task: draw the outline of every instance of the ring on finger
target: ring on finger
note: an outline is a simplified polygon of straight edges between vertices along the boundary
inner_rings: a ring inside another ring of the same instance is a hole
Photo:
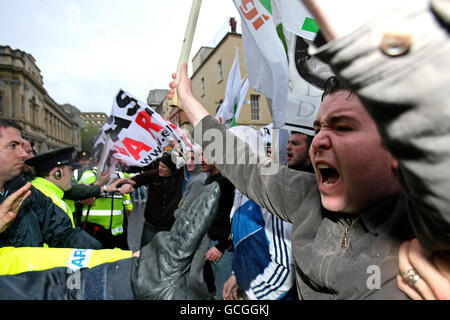
[[[402,276],[405,280],[410,286],[414,286],[421,278],[414,268],[408,270],[407,271],[402,273]]]

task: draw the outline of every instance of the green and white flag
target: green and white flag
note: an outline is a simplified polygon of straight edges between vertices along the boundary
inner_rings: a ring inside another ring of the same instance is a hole
[[[286,115],[285,113],[287,101],[288,81],[288,62],[284,47],[278,35],[273,21],[271,4],[271,0],[233,0],[242,18],[242,34],[244,50],[244,54],[250,86],[259,92],[272,100],[271,106],[271,110],[274,128],[280,128],[286,123]]]
[[[246,96],[249,88],[249,83],[248,78],[247,78],[242,86],[240,90],[239,99],[235,113],[231,123],[231,127],[237,126],[237,122]]]
[[[308,40],[314,40],[319,30],[319,27],[310,13],[300,0],[272,0],[272,4],[276,1],[276,7],[280,16],[282,22],[285,29],[295,34]]]
[[[235,58],[234,62],[228,76],[225,95],[224,99],[218,111],[217,110],[216,118],[228,127],[230,127],[231,122],[235,116],[240,98],[241,84],[242,81],[240,72],[239,53],[238,47],[236,47],[236,51]]]
[[[297,69],[296,62],[296,44],[299,39],[297,36],[303,38],[307,41],[313,41],[318,31],[318,27],[308,11],[299,0],[272,0],[271,4],[274,23],[278,34],[284,46],[288,61],[288,84],[286,110],[286,123],[282,129],[298,131],[310,135],[314,135],[313,123],[320,107],[321,101],[322,90],[316,87],[301,77]]]

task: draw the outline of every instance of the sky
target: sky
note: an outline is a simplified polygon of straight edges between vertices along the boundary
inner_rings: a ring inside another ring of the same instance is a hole
[[[29,53],[34,57],[43,77],[44,86],[50,96],[59,104],[70,103],[83,112],[103,112],[110,114],[113,98],[119,90],[123,89],[145,102],[151,89],[167,89],[172,73],[176,71],[192,2],[188,0],[6,0],[0,0],[0,45],[6,45]],[[225,32],[229,17],[235,17],[238,21],[238,32],[240,24],[240,17],[232,0],[203,0],[201,7],[190,56],[190,60],[202,46],[211,46],[218,40],[216,35]]]

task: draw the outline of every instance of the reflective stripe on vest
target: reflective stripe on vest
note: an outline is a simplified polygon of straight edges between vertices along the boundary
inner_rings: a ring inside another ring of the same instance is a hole
[[[7,275],[18,274],[24,272],[45,270],[57,267],[66,267],[74,271],[86,267],[91,268],[104,263],[112,262],[132,257],[132,251],[127,250],[113,249],[94,250],[90,249],[53,248],[23,247],[19,248],[9,247],[4,247],[0,249],[0,275]]]
[[[111,208],[112,197],[104,198],[97,198],[93,206],[83,206],[82,217],[82,222],[85,222],[87,216],[87,221],[93,223],[97,224],[108,230],[111,228],[112,235],[117,235],[123,233],[123,224],[124,220],[123,209],[123,200],[121,194],[114,194],[113,208]]]
[[[111,211],[110,209],[102,210],[93,210],[92,207],[89,211],[89,217],[94,216],[108,216],[108,218],[111,214],[111,213],[115,216],[122,215],[124,211],[120,210],[113,210]],[[85,216],[87,215],[88,210],[83,209],[83,211],[82,215]]]

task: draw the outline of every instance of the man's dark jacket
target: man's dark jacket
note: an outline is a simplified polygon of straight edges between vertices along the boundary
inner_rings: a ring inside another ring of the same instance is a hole
[[[31,187],[31,194],[23,203],[15,219],[11,224],[4,232],[0,234],[0,247],[10,246],[19,247],[42,247],[45,242],[49,247],[70,248],[78,248],[101,249],[100,243],[80,228],[73,228],[69,217],[66,213],[53,203],[51,199],[46,196],[36,188]],[[0,195],[0,204],[4,201],[6,197],[14,192],[27,182],[21,175],[14,179],[6,183],[4,187],[5,191],[3,195]]]
[[[222,252],[229,248],[231,244],[230,235],[231,229],[230,212],[233,205],[235,192],[235,188],[233,184],[219,173],[215,175],[209,175],[205,182],[205,185],[211,184],[215,181],[219,184],[221,195],[219,201],[217,212],[211,225],[207,233],[210,239],[218,241],[216,248]]]
[[[156,227],[169,230],[175,221],[174,212],[178,207],[182,196],[182,190],[184,175],[183,170],[176,170],[172,176],[166,177],[159,176],[158,169],[153,169],[143,172],[143,173],[132,178],[136,183],[135,188],[136,188],[142,185],[147,185],[147,200],[144,215],[147,222]]]

